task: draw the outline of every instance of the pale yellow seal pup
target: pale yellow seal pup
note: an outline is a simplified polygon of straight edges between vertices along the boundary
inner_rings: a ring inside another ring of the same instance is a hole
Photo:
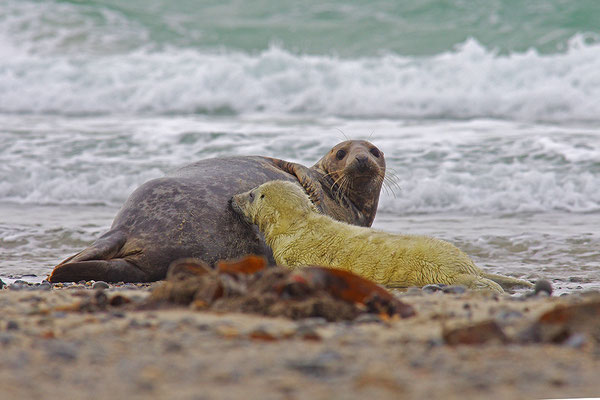
[[[232,208],[249,222],[257,225],[273,251],[274,259],[278,264],[292,267],[319,265],[347,270],[389,287],[404,287],[434,284],[462,285],[474,289],[488,289],[498,292],[504,292],[499,283],[509,287],[518,285],[532,287],[531,283],[513,278],[484,273],[464,252],[448,242],[425,236],[394,234],[363,227],[354,226],[338,221],[319,213],[299,184],[285,181],[271,181],[247,192],[232,197]]]

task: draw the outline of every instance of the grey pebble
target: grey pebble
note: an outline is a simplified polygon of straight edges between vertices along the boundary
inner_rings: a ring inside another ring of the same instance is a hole
[[[340,354],[334,351],[329,350],[321,353],[314,357],[306,359],[300,359],[288,360],[286,363],[286,367],[299,372],[305,375],[317,378],[327,378],[328,376],[335,375],[340,371],[335,371],[334,365],[338,363],[342,358]]]
[[[432,293],[443,290],[442,286],[441,286],[437,284],[429,284],[424,286],[423,285],[422,291],[426,293]]]
[[[36,286],[35,290],[40,290],[47,291],[52,289],[52,285],[51,284],[47,282],[42,282],[44,283],[39,284],[39,286]]]
[[[92,285],[92,289],[98,289],[102,290],[107,289],[109,288],[109,284],[103,281],[97,281]]]
[[[0,279],[0,289],[1,289],[5,286],[7,285]]]
[[[13,320],[9,320],[7,323],[6,328],[6,330],[19,330],[19,326],[18,322],[17,322]]]
[[[8,289],[17,291],[22,290],[26,288],[28,288],[28,286],[26,285],[20,284],[22,283],[16,283],[16,282],[9,285],[8,284]]]
[[[302,320],[300,320],[297,324],[298,327],[317,327],[324,326],[328,324],[328,322],[325,318],[319,317],[313,317],[309,318],[306,318]]]
[[[306,326],[299,326],[296,330],[295,335],[298,337],[305,339],[312,339],[317,340],[321,339],[321,337],[314,327]]]
[[[537,294],[541,294],[539,293],[544,292],[550,295],[553,293],[552,285],[548,280],[542,279],[540,279],[536,281],[534,288],[534,293]]]
[[[464,286],[460,285],[452,285],[444,287],[443,286],[442,290],[444,293],[455,294],[460,294],[465,293],[467,289]]]
[[[570,276],[572,277],[569,277],[569,282],[578,283],[589,283],[590,281],[589,279],[581,277],[574,276]]]
[[[59,359],[65,361],[73,361],[77,359],[78,355],[78,348],[74,344],[62,341],[51,341],[47,343],[46,350],[48,358],[55,359]]]
[[[175,341],[171,340],[165,340],[163,344],[164,346],[164,350],[167,352],[177,352],[181,351],[183,347],[182,346],[181,344]]]
[[[378,315],[374,314],[365,313],[360,315],[352,322],[359,323],[380,323],[384,322]]]
[[[499,312],[498,312],[495,317],[498,321],[502,321],[503,322],[524,317],[524,314],[516,310],[504,310]]]
[[[0,333],[0,345],[5,346],[6,346],[10,344],[14,341],[14,337],[12,334],[6,333]]]
[[[422,291],[421,288],[415,287],[410,287],[406,290],[405,294],[409,296],[418,296],[422,295]]]
[[[580,348],[584,346],[586,344],[587,340],[586,336],[582,334],[576,333],[577,334],[572,334],[563,344],[566,346],[574,348]]]

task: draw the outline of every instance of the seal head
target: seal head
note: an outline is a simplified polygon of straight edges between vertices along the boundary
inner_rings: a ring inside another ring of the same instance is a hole
[[[376,213],[380,192],[385,178],[386,166],[383,152],[368,141],[345,141],[335,146],[311,168],[320,173],[322,185],[329,191],[329,199],[333,199],[340,204],[352,205],[364,215],[365,223],[360,225],[367,226],[372,225]],[[344,221],[341,217],[336,219]]]

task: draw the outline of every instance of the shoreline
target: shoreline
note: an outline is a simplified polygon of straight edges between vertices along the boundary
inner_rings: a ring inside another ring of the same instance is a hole
[[[279,399],[308,398],[396,398],[400,395],[410,398],[548,398],[597,396],[600,392],[597,372],[600,365],[600,344],[596,335],[598,324],[592,318],[573,323],[580,329],[561,344],[504,341],[492,332],[479,331],[485,337],[484,344],[451,345],[451,332],[493,321],[509,337],[514,339],[536,323],[542,315],[560,305],[576,307],[588,303],[600,303],[600,292],[575,293],[560,297],[498,295],[469,291],[458,293],[429,292],[414,288],[402,293],[395,293],[400,300],[413,306],[418,314],[413,318],[384,320],[376,315],[364,314],[353,321],[328,322],[320,318],[293,320],[249,314],[196,311],[183,306],[165,309],[137,310],[124,306],[111,306],[104,311],[87,310],[80,305],[97,291],[90,282],[85,284],[45,286],[37,290],[0,290],[0,345],[3,355],[0,362],[0,390],[10,398],[98,398],[124,397],[139,398],[150,396],[189,399],[218,398]],[[110,299],[121,297],[131,304],[143,302],[155,284],[116,284],[103,291]]]

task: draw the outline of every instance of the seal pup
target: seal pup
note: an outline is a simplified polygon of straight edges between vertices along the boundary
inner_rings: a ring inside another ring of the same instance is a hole
[[[333,219],[320,213],[302,189],[296,183],[281,181],[271,181],[244,193],[232,197],[232,208],[245,217],[248,223],[256,224],[265,237],[267,243],[272,249],[275,260],[278,264],[293,267],[320,265],[349,271],[388,287],[422,286],[429,284],[463,285],[473,289],[488,289],[502,293],[503,289],[498,283],[531,287],[531,283],[513,278],[484,273],[464,252],[448,242],[425,236],[394,234],[363,227],[353,226]]]
[[[263,255],[273,262],[271,251],[257,230],[245,223],[227,205],[233,195],[272,180],[288,180],[299,184],[322,213],[350,224],[370,226],[375,216],[380,192],[385,174],[385,161],[383,152],[367,141],[350,140],[338,144],[328,151],[315,165],[310,168],[280,159],[256,156],[207,159],[185,166],[166,176],[146,182],[132,193],[115,218],[110,230],[83,251],[65,260],[55,267],[48,279],[52,282],[91,280],[145,282],[163,279],[171,262],[183,258],[198,258],[211,265],[220,260],[233,259],[249,254]]]

